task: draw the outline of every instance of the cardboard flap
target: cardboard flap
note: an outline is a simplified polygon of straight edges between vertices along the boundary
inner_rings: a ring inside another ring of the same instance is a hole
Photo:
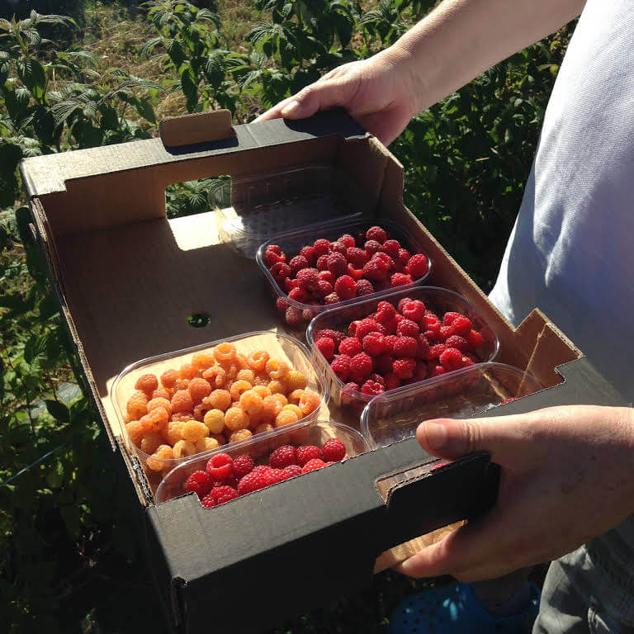
[[[215,111],[202,113],[197,113],[179,117],[170,117],[160,122],[159,127],[159,135],[166,149],[210,142],[234,137],[236,133],[232,126],[230,110],[223,109]]]

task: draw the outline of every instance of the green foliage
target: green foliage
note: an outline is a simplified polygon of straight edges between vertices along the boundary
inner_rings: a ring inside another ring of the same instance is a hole
[[[107,437],[74,377],[76,366],[38,248],[33,243],[17,171],[18,161],[27,156],[148,137],[155,130],[158,94],[176,92],[191,113],[219,107],[230,108],[238,122],[302,88],[338,64],[367,56],[394,41],[416,19],[435,5],[434,0],[380,0],[362,5],[352,0],[256,0],[263,21],[253,27],[238,52],[226,41],[213,1],[157,0],[143,4],[141,13],[155,34],[137,54],[160,59],[165,76],[159,85],[115,68],[98,74],[92,54],[68,43],[80,35],[75,22],[68,17],[21,12],[20,17],[0,21],[0,210],[0,348],[0,591],[5,609],[0,611],[0,631],[20,632],[122,631],[164,630],[142,564],[138,562],[123,502],[130,485],[113,468]],[[460,91],[416,118],[392,148],[406,168],[406,202],[485,288],[491,285],[522,195],[548,96],[570,33],[566,30],[502,63]],[[381,631],[380,624],[405,586],[379,579],[372,593],[302,619],[279,631]],[[172,186],[167,191],[168,214],[176,217],[227,204],[228,179],[215,178]],[[83,2],[36,0],[69,9],[82,6]]]

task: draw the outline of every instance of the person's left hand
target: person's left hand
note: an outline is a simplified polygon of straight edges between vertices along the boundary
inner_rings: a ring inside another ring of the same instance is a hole
[[[420,424],[416,437],[425,450],[437,456],[453,459],[478,450],[490,451],[492,460],[501,466],[500,492],[495,507],[486,514],[451,533],[441,541],[424,549],[398,566],[400,572],[415,577],[449,575],[466,582],[495,578],[520,568],[554,559],[573,550],[590,539],[616,526],[634,512],[634,409],[588,406],[562,406],[535,411],[529,414],[467,420],[438,419]]]

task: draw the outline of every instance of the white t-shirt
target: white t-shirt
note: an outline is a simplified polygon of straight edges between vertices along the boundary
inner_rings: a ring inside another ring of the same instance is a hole
[[[602,374],[630,400],[634,402],[634,0],[588,0],[568,49],[548,105],[533,168],[491,299],[516,325],[537,305],[576,343]],[[586,564],[581,569],[567,570],[579,588],[584,588],[619,622],[634,627],[634,515],[618,527],[584,546]]]
[[[536,306],[542,309],[579,347],[603,375],[629,399],[634,402],[634,0],[588,0],[569,47],[555,84],[547,110],[533,168],[528,181],[520,211],[508,244],[496,285],[490,298],[516,325]]]

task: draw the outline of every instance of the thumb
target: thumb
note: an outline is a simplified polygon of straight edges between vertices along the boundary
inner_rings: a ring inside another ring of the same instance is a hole
[[[354,93],[354,88],[349,80],[339,79],[323,79],[308,86],[292,97],[280,110],[280,116],[289,119],[300,119],[309,117],[319,111],[328,109],[338,106],[348,106]]]
[[[491,455],[492,460],[501,464],[511,461],[520,453],[525,442],[519,429],[520,422],[517,416],[505,416],[482,419],[461,420],[447,419],[435,419],[424,422],[418,426],[416,434],[417,439],[422,448],[433,455],[449,459],[455,459],[477,451],[488,451]]]

